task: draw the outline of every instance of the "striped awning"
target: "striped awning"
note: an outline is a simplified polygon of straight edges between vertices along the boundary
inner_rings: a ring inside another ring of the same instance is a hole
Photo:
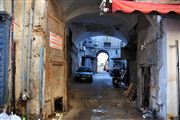
[[[159,4],[155,3],[139,2],[132,1],[122,0],[112,0],[112,11],[114,12],[121,11],[125,13],[131,13],[135,11],[137,11],[141,12],[145,14],[148,14],[152,12],[157,12],[161,14],[167,14],[171,12],[175,12],[176,14],[180,14],[180,4]]]

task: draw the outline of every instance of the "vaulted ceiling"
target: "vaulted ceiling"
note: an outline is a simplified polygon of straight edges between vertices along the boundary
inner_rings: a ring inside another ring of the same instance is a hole
[[[81,24],[89,30],[93,30],[97,32],[97,30],[102,29],[106,29],[108,28],[113,29],[119,32],[125,36],[125,38],[130,39],[128,38],[130,30],[136,25],[137,21],[137,15],[135,14],[128,14],[120,13],[112,14],[114,13],[109,13],[102,15],[100,15],[100,11],[99,6],[101,4],[102,0],[57,0],[58,2],[62,7],[63,8],[67,23],[68,24]]]

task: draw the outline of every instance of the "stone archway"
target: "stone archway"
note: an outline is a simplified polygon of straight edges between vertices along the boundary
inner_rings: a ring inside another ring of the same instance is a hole
[[[100,72],[107,71],[108,70],[108,66],[109,62],[108,63],[109,59],[109,53],[105,50],[101,49],[103,50],[98,50],[96,53],[96,72]]]

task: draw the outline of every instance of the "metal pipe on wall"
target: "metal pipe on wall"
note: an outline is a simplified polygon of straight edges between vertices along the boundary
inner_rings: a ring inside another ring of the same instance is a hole
[[[44,98],[43,97],[43,66],[44,62],[43,64],[44,60],[43,62],[44,54],[44,46],[42,45],[40,49],[40,59],[39,74],[39,101],[40,111],[39,118],[42,119],[42,110]]]
[[[12,26],[11,39],[11,45],[12,43],[11,48],[11,62],[12,76],[11,75],[12,79],[11,77],[12,81],[12,100],[13,98],[12,102],[13,110],[14,114],[16,111],[15,112],[16,106],[16,102],[15,97],[16,99],[15,94],[15,51],[14,36],[14,0],[12,0],[12,24],[11,28]]]
[[[176,75],[177,87],[177,91],[178,97],[177,95],[178,103],[178,116],[179,114],[178,118],[180,115],[180,90],[179,92],[180,88],[180,82],[179,69],[179,45],[178,40],[175,40],[176,52],[176,63],[177,61],[176,68]]]
[[[32,34],[33,24],[34,14],[35,0],[32,0],[31,2],[31,6],[29,20],[29,29],[28,34],[27,49],[27,85],[26,83],[27,92],[30,93],[31,91],[31,87],[30,87],[32,83],[29,82],[33,82],[33,63],[32,59],[33,55],[33,45],[32,40],[33,42]],[[29,115],[30,111],[28,110],[30,110],[29,101],[25,102],[27,103],[26,106],[26,112],[27,120],[29,120]]]
[[[25,70],[26,72],[25,63],[25,58],[24,60],[25,56],[25,53],[24,55],[25,51],[25,47],[26,35],[26,0],[24,0],[23,9],[23,29],[22,42],[21,41],[22,47],[21,45],[22,49],[21,47],[22,53],[22,57],[21,58],[22,62],[21,75],[21,86],[22,84],[21,91],[23,92],[25,89],[24,85],[25,86],[26,85],[25,80]]]
[[[4,0],[0,0],[0,11],[5,11],[5,4]]]

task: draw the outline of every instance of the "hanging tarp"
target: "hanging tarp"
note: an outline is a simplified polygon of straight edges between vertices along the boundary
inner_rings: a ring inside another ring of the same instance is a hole
[[[121,11],[125,13],[131,13],[135,11],[137,11],[141,12],[145,14],[148,14],[152,12],[157,12],[161,14],[168,14],[170,12],[175,12],[176,14],[180,14],[180,4],[162,4],[150,3],[142,2],[138,2],[123,0],[112,0],[112,11],[114,12]]]

